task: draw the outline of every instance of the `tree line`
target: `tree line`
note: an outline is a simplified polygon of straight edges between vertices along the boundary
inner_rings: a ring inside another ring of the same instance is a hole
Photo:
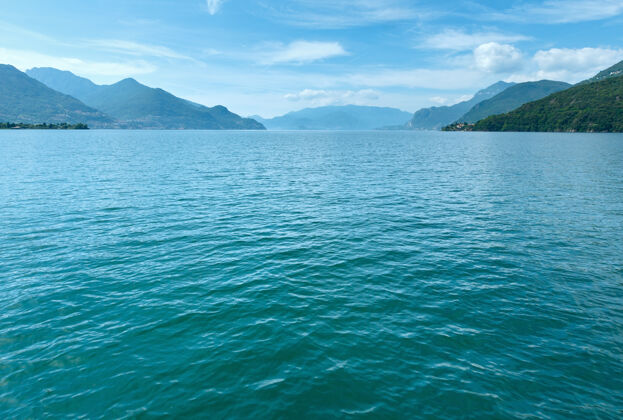
[[[68,130],[85,130],[89,129],[88,125],[83,123],[73,124],[64,123],[54,124],[42,123],[38,124],[18,123],[14,123],[7,122],[3,123],[0,123],[0,129],[35,129]]]

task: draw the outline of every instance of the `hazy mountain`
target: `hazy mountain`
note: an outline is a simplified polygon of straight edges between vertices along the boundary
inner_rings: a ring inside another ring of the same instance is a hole
[[[36,68],[28,71],[28,74],[53,88],[76,97],[88,105],[102,111],[118,120],[121,125],[126,128],[157,129],[265,129],[262,125],[255,120],[242,118],[221,106],[209,108],[177,97],[161,89],[150,88],[130,78],[111,85],[97,85],[87,79],[76,76],[72,73],[50,68]]]
[[[34,68],[26,71],[27,75],[39,81],[49,87],[58,91],[74,97],[83,101],[87,97],[103,87],[97,85],[88,79],[77,76],[68,71],[62,71],[51,68]]]
[[[568,132],[623,132],[623,76],[617,77],[607,77],[595,82],[580,84],[537,101],[528,103],[513,112],[489,117],[476,123],[474,129],[481,131],[545,131]]]
[[[476,93],[472,99],[450,106],[446,106],[426,108],[417,111],[406,125],[406,129],[439,129],[448,125],[456,121],[471,109],[475,105],[496,95],[508,88],[514,85],[514,83],[508,83],[500,81],[493,85]]]
[[[0,65],[0,121],[5,122],[42,123],[85,123],[93,127],[109,126],[113,120],[101,112],[86,105],[80,101],[72,97],[54,90],[34,79],[10,65]]]
[[[366,130],[377,129],[390,126],[401,126],[413,114],[393,108],[350,105],[344,106],[329,106],[305,109],[270,119],[261,119],[262,123],[269,129],[278,130]]]
[[[568,83],[546,80],[541,81],[521,83],[510,87],[493,97],[477,104],[468,112],[457,121],[463,122],[474,123],[489,116],[509,112],[517,108],[526,103],[543,98],[553,93],[567,89],[572,86]]]

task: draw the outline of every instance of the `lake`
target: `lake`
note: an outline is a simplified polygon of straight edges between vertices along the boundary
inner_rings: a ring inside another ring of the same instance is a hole
[[[146,418],[172,416],[182,418],[590,418],[613,419],[623,416],[623,135],[396,132],[0,131],[0,418]]]

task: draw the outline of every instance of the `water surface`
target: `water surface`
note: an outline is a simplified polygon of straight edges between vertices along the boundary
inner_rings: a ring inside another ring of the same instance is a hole
[[[170,415],[181,418],[622,418],[623,410],[623,135],[603,135],[400,132],[90,132],[0,131],[0,418],[148,418]]]

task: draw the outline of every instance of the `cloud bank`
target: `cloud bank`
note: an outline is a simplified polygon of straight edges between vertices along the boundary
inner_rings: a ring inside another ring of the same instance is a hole
[[[495,31],[468,33],[463,30],[455,29],[446,29],[446,30],[426,38],[416,47],[420,48],[459,51],[471,50],[483,44],[491,42],[504,43],[510,43],[528,40],[532,38],[523,35],[515,34],[506,34]]]
[[[496,42],[490,42],[478,46],[474,51],[474,59],[477,68],[486,72],[497,73],[501,73],[515,71],[521,66],[523,57],[521,52],[513,46],[508,44],[500,44]]]
[[[562,80],[574,83],[593,76],[600,71],[605,69],[618,62],[623,60],[623,49],[590,48],[572,49],[562,49],[555,48],[547,50],[543,50],[536,52],[533,58],[533,65],[537,69],[534,75],[528,75],[536,79],[547,79]]]
[[[413,20],[435,15],[432,11],[414,6],[413,1],[403,0],[293,0],[278,6],[264,4],[265,9],[274,20],[293,26],[336,29],[340,28],[357,27],[394,22]],[[440,14],[437,10],[436,16]]]
[[[169,48],[155,45],[141,44],[136,42],[130,41],[110,39],[104,39],[100,40],[92,40],[85,43],[89,46],[104,51],[114,52],[134,56],[146,56],[166,58],[192,60],[192,58],[176,52]]]
[[[503,12],[490,14],[490,19],[532,23],[559,24],[592,21],[605,19],[617,16],[623,13],[623,2],[620,0],[547,0],[539,4],[529,3],[525,3],[511,8]]]
[[[380,93],[372,89],[352,90],[347,90],[343,91],[337,90],[323,90],[305,89],[299,92],[291,94],[286,94],[283,98],[293,102],[306,102],[315,106],[353,104],[357,105],[366,104],[379,99]]]
[[[11,64],[23,71],[35,67],[52,67],[73,72],[82,76],[93,78],[98,81],[117,81],[121,78],[152,73],[158,69],[152,64],[141,60],[120,62],[112,61],[94,61],[71,57],[58,57],[31,51],[17,50],[0,48],[0,62]]]
[[[294,41],[286,45],[281,44],[274,46],[267,51],[261,54],[260,60],[261,64],[283,64],[287,63],[302,64],[339,56],[347,55],[346,50],[337,42]]]

